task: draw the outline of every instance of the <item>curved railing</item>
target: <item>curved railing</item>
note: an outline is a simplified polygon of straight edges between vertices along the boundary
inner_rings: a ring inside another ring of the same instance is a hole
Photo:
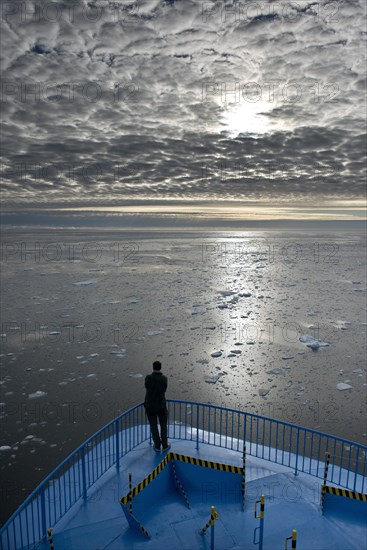
[[[328,482],[352,490],[361,492],[365,491],[367,483],[366,475],[367,447],[347,440],[288,423],[249,413],[206,404],[169,399],[168,404],[170,424],[169,439],[183,439],[193,441],[198,449],[201,444],[215,445],[242,452],[243,442],[246,441],[247,454],[292,468],[295,474],[302,472],[323,479],[325,453],[331,454]],[[48,475],[9,519],[0,531],[0,550],[15,550],[33,547],[46,536],[47,528],[52,527],[77,503],[87,499],[89,489],[114,465],[119,469],[120,459],[134,448],[150,438],[150,428],[146,421],[144,407],[142,403],[125,412],[104,427],[86,441]]]

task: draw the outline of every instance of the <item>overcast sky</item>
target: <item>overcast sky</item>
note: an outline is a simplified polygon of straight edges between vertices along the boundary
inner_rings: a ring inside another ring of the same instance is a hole
[[[6,208],[104,206],[132,204],[135,200],[178,201],[233,201],[237,204],[305,208],[332,206],[338,208],[363,206],[365,197],[366,63],[366,0],[274,2],[205,2],[185,0],[109,1],[54,1],[1,2],[2,49],[2,106],[4,123],[2,129],[2,200]]]

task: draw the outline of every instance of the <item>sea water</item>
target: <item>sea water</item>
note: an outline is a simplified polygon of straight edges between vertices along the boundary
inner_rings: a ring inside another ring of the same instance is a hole
[[[151,371],[153,361],[159,359],[168,378],[167,398],[209,403],[252,412],[366,443],[366,245],[364,232],[298,232],[256,231],[219,233],[67,230],[33,230],[2,233],[1,392],[1,432],[2,520],[10,514],[33,488],[78,445],[122,411],[144,400],[144,376]]]

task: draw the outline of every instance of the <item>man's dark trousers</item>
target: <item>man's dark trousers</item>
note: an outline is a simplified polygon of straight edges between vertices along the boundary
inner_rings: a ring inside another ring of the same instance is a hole
[[[154,445],[156,449],[160,449],[162,444],[163,449],[167,448],[168,444],[167,437],[167,426],[168,412],[166,407],[160,411],[156,413],[146,413],[150,424]],[[159,435],[158,426],[158,419],[160,425],[161,435]]]

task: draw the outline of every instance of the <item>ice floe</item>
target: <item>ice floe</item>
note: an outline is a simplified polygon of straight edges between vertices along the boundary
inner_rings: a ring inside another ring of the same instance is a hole
[[[316,350],[320,348],[321,347],[326,347],[330,345],[329,343],[318,340],[313,337],[309,335],[304,335],[299,338],[299,341],[314,350]]]
[[[336,385],[336,388],[341,391],[352,389],[352,386],[349,384],[342,382],[341,382]]]
[[[97,281],[95,280],[88,280],[84,281],[81,281],[73,283],[73,285],[82,286],[86,286],[91,285],[97,283]]]
[[[220,375],[216,375],[208,376],[210,375],[205,376],[204,381],[207,383],[215,384],[220,378],[222,376],[219,374]]]
[[[39,398],[43,397],[47,395],[47,392],[41,391],[42,390],[37,390],[37,391],[28,395],[28,398],[31,399]]]

